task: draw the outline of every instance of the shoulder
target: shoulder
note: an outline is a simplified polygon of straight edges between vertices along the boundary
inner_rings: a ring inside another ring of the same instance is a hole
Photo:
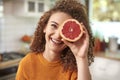
[[[38,55],[40,53],[29,53],[23,58],[22,59],[20,62],[18,66],[20,67],[18,68],[24,72],[24,73],[29,74],[32,69],[35,68],[35,65],[38,64],[39,60]]]
[[[27,53],[29,54],[25,55],[26,56],[22,58],[20,62],[20,65],[30,65],[31,63],[32,62],[36,60],[37,59],[37,55],[39,54],[36,53]]]
[[[17,77],[21,79],[22,78],[27,78],[31,76],[28,74],[33,72],[35,59],[37,58],[37,54],[35,53],[29,53],[23,58],[22,59],[19,64],[18,66]]]

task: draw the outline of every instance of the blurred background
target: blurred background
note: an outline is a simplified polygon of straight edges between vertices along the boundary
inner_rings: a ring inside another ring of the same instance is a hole
[[[31,41],[34,32],[39,19],[43,13],[51,8],[54,4],[56,0],[0,0],[0,80],[15,80],[15,77],[18,66],[19,61],[29,52],[29,45]],[[92,31],[95,38],[95,44],[94,51],[95,59],[94,63],[90,66],[90,70],[93,80],[120,80],[120,31],[120,4],[120,0],[78,0],[87,7],[87,12],[89,19]]]

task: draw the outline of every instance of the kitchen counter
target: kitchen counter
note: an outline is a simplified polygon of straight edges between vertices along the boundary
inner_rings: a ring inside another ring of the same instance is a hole
[[[18,65],[20,61],[25,55],[26,54],[22,54],[17,52],[12,52],[8,53],[4,53],[2,56],[2,61],[0,61],[0,80],[15,80],[11,78],[15,78],[15,75],[17,71]]]
[[[102,56],[99,55],[94,58],[94,62],[91,64],[90,69],[92,80],[120,80],[120,74],[119,76],[120,72],[120,59],[118,58],[116,58],[106,57],[102,55]]]
[[[109,59],[116,60],[120,61],[120,51],[112,52],[107,51],[105,52],[97,52],[93,54],[97,57],[100,57]]]
[[[120,62],[120,51],[115,52],[111,52],[107,51],[105,52],[98,52],[94,53],[95,57],[101,57],[115,60],[119,60]],[[22,54],[22,56],[21,55],[20,53],[20,55],[16,56],[19,58],[14,57],[17,59],[11,59],[7,61],[4,61],[0,62],[0,70],[14,66],[17,66],[19,62],[23,57],[25,54]],[[22,57],[20,57],[17,56],[21,56]],[[7,54],[10,55],[12,54]]]
[[[17,66],[19,62],[22,58],[18,58],[18,59],[11,60],[4,62],[0,62],[0,70],[3,69],[8,68],[13,66]]]
[[[20,61],[23,57],[16,57],[18,58],[6,61],[0,62],[0,71],[3,71],[0,73],[1,77],[0,75],[0,80],[14,80],[18,65]],[[107,59],[110,60],[119,62],[120,60],[120,52],[119,51],[115,52],[111,52],[107,51],[105,52],[98,52],[94,53],[95,57],[100,58],[101,58],[101,60]]]
[[[17,70],[19,62],[22,58],[18,58],[20,59],[11,60],[4,62],[0,62],[0,80],[15,80],[15,77]]]
[[[7,68],[18,65],[19,61],[26,55],[21,53],[15,52],[8,52],[10,53],[6,53],[2,54],[2,60],[0,62],[0,70],[3,69]]]

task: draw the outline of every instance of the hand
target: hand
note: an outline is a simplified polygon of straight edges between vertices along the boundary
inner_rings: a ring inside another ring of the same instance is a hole
[[[84,26],[84,32],[82,36],[78,41],[74,42],[72,42],[72,43],[65,40],[63,40],[66,45],[70,48],[76,58],[77,57],[83,58],[87,57],[87,55],[89,44],[89,36],[87,31]]]

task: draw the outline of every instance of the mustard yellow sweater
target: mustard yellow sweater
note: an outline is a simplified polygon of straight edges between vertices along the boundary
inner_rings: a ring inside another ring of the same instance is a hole
[[[59,61],[52,62],[48,62],[42,55],[43,54],[29,53],[20,61],[20,62],[16,76],[16,80],[76,80],[77,76],[78,75],[74,72],[69,71],[67,72],[63,72],[63,70],[62,66]]]

